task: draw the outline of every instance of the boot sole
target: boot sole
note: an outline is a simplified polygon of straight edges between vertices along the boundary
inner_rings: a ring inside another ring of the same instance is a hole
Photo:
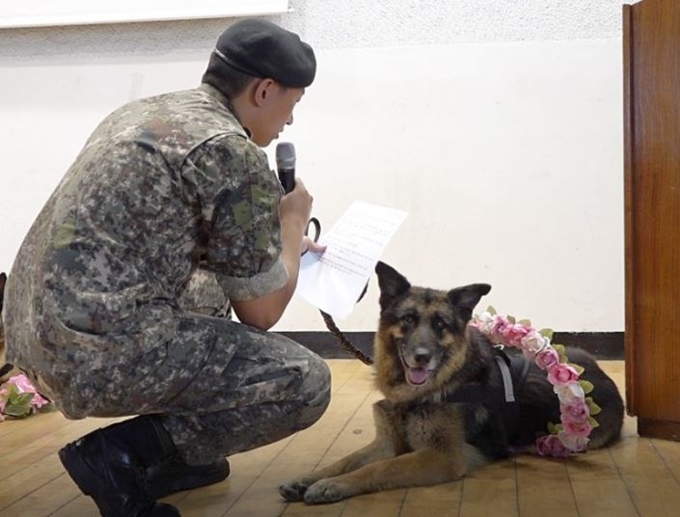
[[[226,479],[230,473],[230,467],[227,461],[223,468],[209,474],[203,474],[189,475],[179,479],[171,483],[164,489],[160,486],[154,486],[154,484],[147,485],[147,490],[153,499],[158,500],[178,492],[200,488],[218,483]]]

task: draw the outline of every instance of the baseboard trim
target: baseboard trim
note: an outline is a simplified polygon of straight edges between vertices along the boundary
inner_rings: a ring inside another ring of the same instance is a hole
[[[555,332],[552,342],[569,346],[577,346],[586,350],[600,360],[624,360],[624,332]],[[352,354],[345,350],[334,335],[326,331],[292,331],[280,333],[307,347],[325,359],[354,358]],[[354,331],[344,333],[348,340],[356,347],[369,357],[373,357],[373,346],[374,332]]]

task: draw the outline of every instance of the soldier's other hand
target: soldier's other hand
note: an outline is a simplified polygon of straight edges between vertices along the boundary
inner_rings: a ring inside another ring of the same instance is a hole
[[[300,254],[303,255],[309,251],[317,253],[322,253],[326,250],[326,246],[313,241],[309,236],[304,236],[301,242],[301,247]]]

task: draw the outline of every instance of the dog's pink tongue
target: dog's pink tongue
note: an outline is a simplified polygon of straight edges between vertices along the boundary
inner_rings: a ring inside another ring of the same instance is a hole
[[[427,380],[428,376],[428,371],[424,368],[412,368],[408,367],[407,370],[407,376],[410,383],[418,385],[423,384]]]

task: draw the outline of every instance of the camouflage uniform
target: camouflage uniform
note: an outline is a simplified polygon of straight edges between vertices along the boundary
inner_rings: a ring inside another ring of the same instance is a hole
[[[289,276],[280,258],[279,185],[263,151],[252,142],[233,114],[227,99],[207,84],[196,89],[162,95],[130,103],[109,115],[98,127],[41,212],[21,246],[8,280],[4,314],[9,360],[23,369],[68,418],[162,413],[165,426],[188,463],[199,464],[274,441],[316,422],[329,403],[329,370],[323,361],[304,347],[281,336],[225,319],[229,300],[254,299],[283,287]]]

